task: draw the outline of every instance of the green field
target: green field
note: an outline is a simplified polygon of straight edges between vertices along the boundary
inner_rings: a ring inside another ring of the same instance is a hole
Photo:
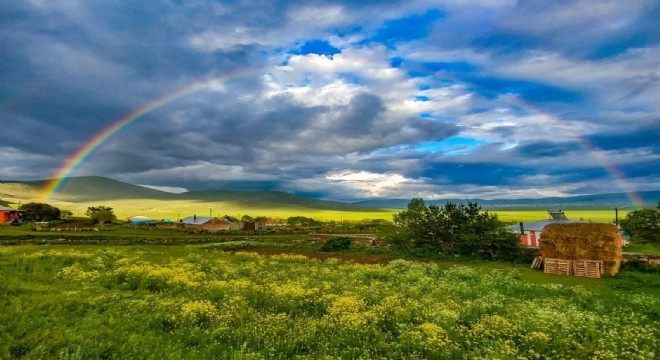
[[[318,200],[275,191],[229,191],[225,190],[172,194],[101,177],[79,177],[70,179],[48,203],[63,210],[73,211],[74,216],[84,216],[88,207],[102,205],[112,207],[120,220],[135,215],[142,215],[157,219],[170,219],[175,220],[192,215],[207,216],[211,214],[215,216],[230,215],[239,218],[243,215],[285,218],[292,216],[304,216],[323,221],[340,221],[344,220],[381,219],[391,220],[393,214],[402,209],[384,209],[360,206],[346,203]],[[30,182],[26,183],[0,183],[0,200],[8,202],[15,206],[19,204],[39,200],[42,182]],[[526,210],[495,210],[501,220],[514,222],[538,220],[549,218],[545,208]],[[613,209],[590,210],[566,210],[569,219],[599,222],[612,222],[615,216]],[[624,218],[625,212],[621,211],[619,216]]]
[[[275,217],[285,219],[291,216],[303,216],[310,217],[323,221],[338,221],[347,220],[351,221],[367,219],[381,219],[392,220],[392,215],[401,209],[375,209],[367,208],[363,211],[347,210],[346,211],[318,209],[299,206],[283,206],[279,204],[252,206],[238,202],[222,201],[163,200],[143,199],[125,199],[123,200],[112,200],[74,203],[59,201],[51,201],[52,205],[64,210],[71,210],[75,216],[84,216],[88,207],[102,205],[112,207],[120,220],[133,215],[142,215],[157,219],[171,219],[175,220],[196,214],[200,216],[208,216],[211,212],[214,216],[231,215],[239,218],[243,215]],[[492,210],[499,215],[500,220],[514,222],[539,220],[548,218],[547,210]],[[613,222],[615,216],[612,210],[570,210],[565,213],[571,219],[598,222]],[[620,211],[619,218],[625,217],[626,212]]]
[[[502,359],[543,358],[650,359],[660,353],[660,301],[658,275],[640,273],[605,279],[592,279],[546,275],[521,265],[490,263],[418,263],[402,260],[372,265],[312,260],[296,254],[266,257],[244,252],[233,254],[221,251],[233,244],[181,246],[32,246],[0,247],[0,358],[42,359],[47,358],[85,359],[100,358],[214,359],[219,358],[259,359],[322,358],[498,358]]]
[[[524,221],[532,221],[545,219],[549,218],[547,210],[497,210],[491,211],[497,214],[500,220],[517,222]],[[596,222],[614,223],[615,215],[614,210],[571,210],[573,209],[564,211],[568,219]],[[619,219],[624,218],[628,211],[619,211]]]

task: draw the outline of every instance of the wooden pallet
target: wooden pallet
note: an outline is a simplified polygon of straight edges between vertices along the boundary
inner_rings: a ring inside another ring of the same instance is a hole
[[[541,256],[537,256],[539,257],[534,258],[531,268],[534,269],[538,270],[542,268],[544,258]]]
[[[546,258],[544,261],[544,273],[558,274],[565,275],[573,275],[573,264],[571,260]]]
[[[582,259],[578,260],[573,260],[573,271],[575,276],[587,277],[596,278],[600,278],[602,273],[604,269],[602,261],[598,260],[591,260]]]

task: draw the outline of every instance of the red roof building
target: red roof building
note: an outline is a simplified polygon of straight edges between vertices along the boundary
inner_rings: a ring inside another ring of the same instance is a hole
[[[0,207],[0,224],[9,223],[11,223],[15,221],[20,222],[22,217],[22,212],[19,210],[7,207]]]

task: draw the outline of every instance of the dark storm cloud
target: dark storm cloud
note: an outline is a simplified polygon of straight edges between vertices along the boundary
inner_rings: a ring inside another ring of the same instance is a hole
[[[638,127],[623,127],[616,132],[601,133],[590,136],[587,139],[598,148],[608,150],[626,148],[633,148],[648,147],[656,152],[660,151],[660,118],[656,119]]]
[[[359,182],[342,180],[357,176],[379,190],[378,195],[450,192],[509,191],[515,195],[542,194],[544,189],[565,194],[616,189],[607,172],[574,141],[557,132],[556,122],[595,146],[631,181],[644,187],[657,182],[657,99],[660,94],[658,75],[658,5],[651,1],[611,2],[486,2],[474,5],[389,1],[360,2],[254,1],[238,3],[216,2],[53,2],[29,1],[4,3],[0,11],[0,101],[0,178],[45,179],[89,139],[134,111],[196,83],[213,78],[222,79],[149,111],[102,144],[74,175],[105,175],[143,184],[209,189],[214,187],[283,189],[328,197],[365,196]],[[460,150],[447,138],[467,138]],[[441,144],[434,150],[414,150],[427,143]]]
[[[578,144],[573,142],[567,143],[558,143],[547,141],[539,141],[537,142],[530,142],[524,143],[515,148],[515,150],[518,156],[531,158],[542,157],[555,157],[564,156],[570,153],[574,153],[576,151],[581,149]]]

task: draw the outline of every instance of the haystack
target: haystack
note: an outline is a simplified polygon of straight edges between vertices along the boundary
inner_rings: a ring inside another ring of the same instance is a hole
[[[614,276],[619,270],[622,256],[622,249],[619,242],[617,229],[613,224],[595,223],[576,223],[562,224],[557,223],[548,225],[543,228],[539,249],[544,258],[553,258],[571,260],[603,260],[604,273]]]

